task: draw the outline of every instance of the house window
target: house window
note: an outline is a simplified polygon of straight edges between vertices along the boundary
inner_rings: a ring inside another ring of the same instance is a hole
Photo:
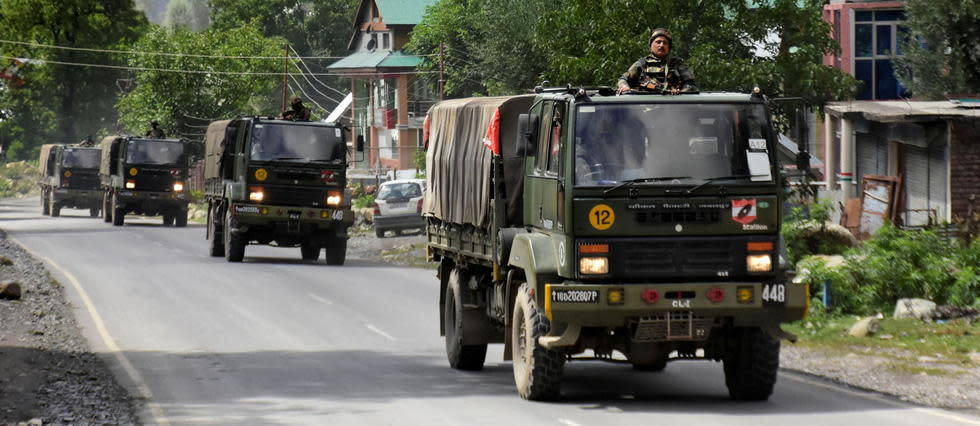
[[[382,34],[382,49],[385,50],[389,50],[390,48],[390,34],[386,33]]]
[[[856,99],[863,100],[879,100],[896,99],[909,96],[906,90],[895,77],[892,59],[903,55],[902,44],[908,36],[908,30],[905,24],[905,13],[901,10],[863,10],[854,10],[854,76],[864,84]]]

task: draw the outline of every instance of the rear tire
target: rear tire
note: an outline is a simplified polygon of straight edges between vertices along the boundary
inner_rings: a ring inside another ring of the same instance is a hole
[[[175,216],[175,221],[174,225],[177,227],[186,227],[188,219],[188,210],[180,210]]]
[[[384,238],[385,236],[386,231],[383,229],[376,226],[375,227],[375,234],[377,238]]]
[[[113,195],[112,204],[112,224],[115,226],[121,226],[124,224],[125,216],[125,208],[119,205],[115,195]]]
[[[300,248],[301,252],[301,256],[303,260],[310,261],[315,261],[319,259],[321,247],[310,244],[303,244]]]
[[[109,195],[104,193],[103,199],[102,216],[105,223],[112,223],[112,207],[110,201]]]
[[[223,232],[225,252],[225,257],[228,262],[241,262],[244,257],[246,242],[243,236],[232,233],[230,227],[230,213],[226,213]]]
[[[42,215],[46,216],[50,216],[51,212],[50,205],[50,195],[46,193],[42,193]]]
[[[723,363],[726,383],[730,395],[733,399],[747,401],[760,401],[767,400],[772,393],[776,382],[779,363],[780,342],[767,334],[759,328],[737,328],[729,335],[723,359]]]
[[[55,201],[54,196],[52,191],[50,194],[50,199],[48,203],[49,205],[49,214],[53,217],[59,217],[60,215],[61,206]]]
[[[169,214],[164,214],[163,216],[163,220],[162,222],[165,227],[173,226],[174,222],[174,216]]]
[[[347,238],[342,238],[332,237],[325,248],[326,265],[330,265],[339,266],[345,264],[347,249]]]
[[[476,371],[482,369],[485,362],[487,347],[487,343],[465,345],[463,342],[465,329],[473,324],[465,324],[468,316],[465,312],[460,292],[461,282],[465,276],[458,268],[454,268],[451,273],[446,290],[444,312],[446,354],[452,369]],[[476,313],[482,315],[481,311]]]
[[[97,207],[92,207],[89,209],[90,217],[96,218],[95,217],[100,217],[100,209]]]
[[[528,283],[522,283],[519,288],[513,312],[511,333],[512,343],[513,372],[518,393],[524,399],[540,401],[559,399],[565,359],[562,349],[547,349],[538,345],[537,340],[549,331],[550,323],[538,306]]]

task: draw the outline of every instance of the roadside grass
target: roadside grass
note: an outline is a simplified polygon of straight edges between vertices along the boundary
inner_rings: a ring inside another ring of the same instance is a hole
[[[849,315],[819,315],[786,325],[784,329],[799,336],[798,345],[826,351],[833,355],[845,356],[851,353],[871,355],[888,359],[887,368],[898,371],[933,375],[952,374],[956,372],[941,367],[956,367],[977,368],[970,360],[970,352],[980,352],[980,321],[969,322],[963,318],[940,323],[908,319],[881,318],[879,330],[872,336],[859,338],[848,335],[849,328],[861,318]]]
[[[389,249],[383,249],[381,253],[382,259],[386,262],[404,266],[427,269],[435,269],[437,264],[426,261],[426,242],[416,242],[418,243],[400,245]]]

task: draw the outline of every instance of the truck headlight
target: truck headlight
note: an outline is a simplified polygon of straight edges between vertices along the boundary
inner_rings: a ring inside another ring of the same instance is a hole
[[[607,274],[609,270],[608,258],[604,257],[582,257],[579,261],[579,270],[581,274],[597,275],[600,274]]]
[[[184,187],[183,183],[179,182],[175,182],[173,185],[173,191],[178,192],[179,192],[183,191]]]
[[[125,184],[125,188],[128,189],[135,189],[136,185],[136,184],[135,180],[127,180]]]
[[[759,254],[755,255],[750,255],[746,257],[747,265],[748,272],[768,272],[772,271],[772,259],[770,254]]]
[[[263,201],[264,197],[264,193],[261,188],[251,188],[250,191],[249,195],[249,199],[250,201],[259,202]]]
[[[336,192],[333,192],[329,193],[326,199],[326,203],[329,205],[333,206],[337,206],[341,204],[342,200],[342,196],[340,193]]]

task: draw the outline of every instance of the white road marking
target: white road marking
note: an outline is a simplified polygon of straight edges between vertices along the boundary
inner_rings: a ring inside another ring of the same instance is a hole
[[[384,337],[390,341],[396,341],[397,339],[389,334],[371,324],[365,324],[366,328],[375,333]]]
[[[333,302],[323,298],[309,292],[308,296],[317,301],[323,303],[327,305],[333,305]]]
[[[566,426],[581,426],[581,425],[571,420],[564,418],[557,418],[558,422]]]
[[[845,387],[837,385],[833,385],[814,380],[808,379],[804,376],[800,376],[795,374],[786,374],[781,371],[780,376],[802,383],[848,394],[854,396],[860,397],[896,407],[907,408],[911,408],[915,411],[926,414],[970,425],[980,426],[980,420],[962,416],[943,410],[939,409],[920,407],[915,407],[910,404],[899,402],[874,394],[849,389]]]
[[[153,417],[152,423],[165,426],[169,426],[170,422],[166,418],[161,407],[156,401],[152,392],[145,383],[141,375],[117,345],[109,333],[101,316],[96,309],[93,302],[76,277],[49,258],[41,256],[15,238],[9,237],[12,241],[36,258],[43,260],[63,274],[77,291],[106,347],[116,359],[136,386],[140,396],[147,401],[147,406]]]

